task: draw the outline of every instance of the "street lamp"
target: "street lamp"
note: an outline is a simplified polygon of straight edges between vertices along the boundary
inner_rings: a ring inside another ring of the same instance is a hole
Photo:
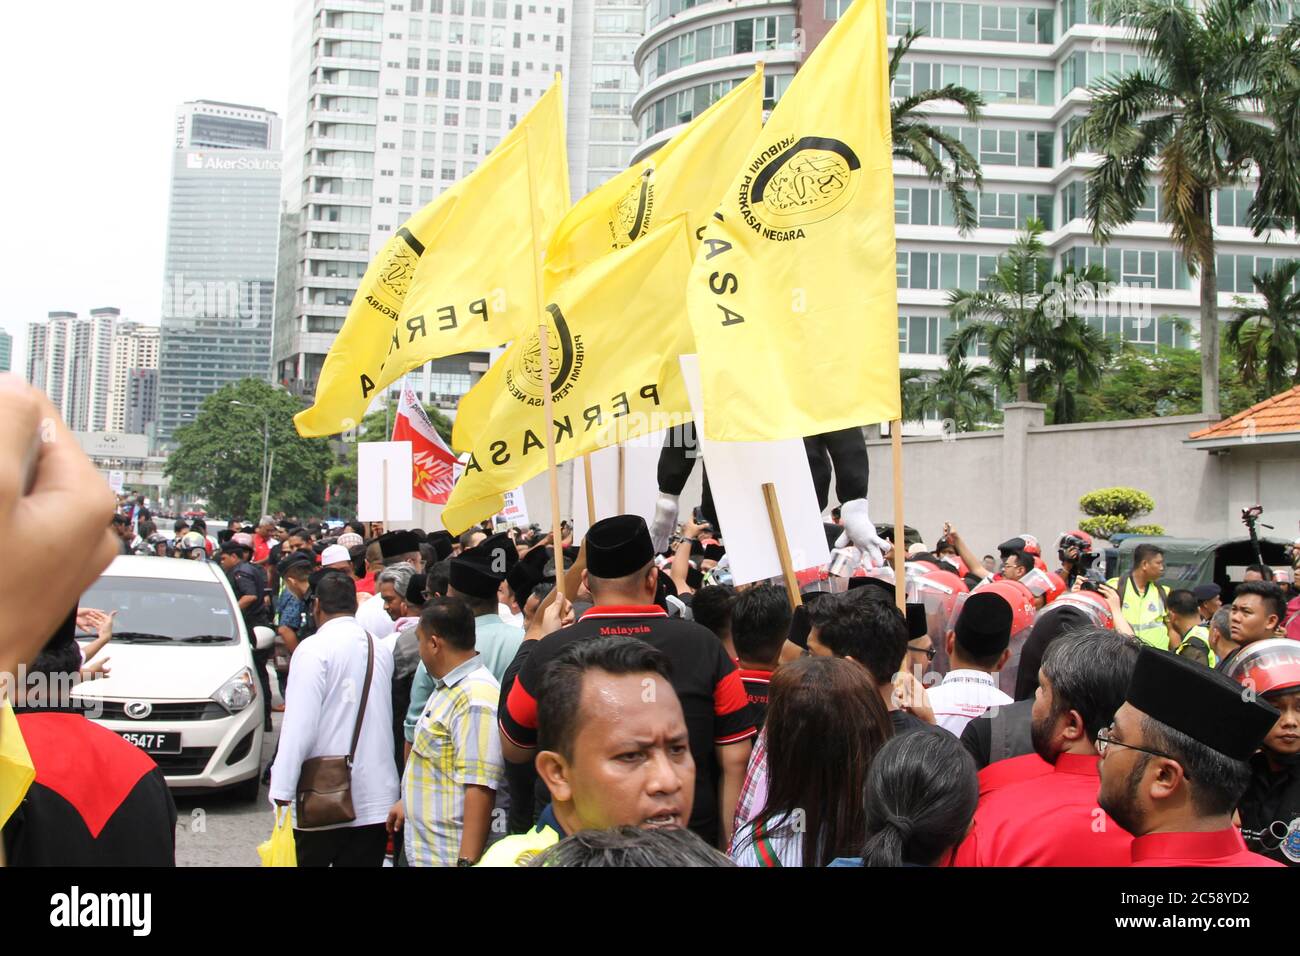
[[[269,411],[237,400],[230,400],[231,405],[238,406],[256,411],[262,414],[264,418],[264,439],[262,463],[262,489],[260,517],[268,514],[270,469],[269,464]]]

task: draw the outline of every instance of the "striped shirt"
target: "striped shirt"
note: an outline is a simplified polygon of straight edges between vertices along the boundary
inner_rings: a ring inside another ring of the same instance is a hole
[[[499,790],[503,783],[504,767],[497,725],[497,706],[501,686],[483,664],[482,656],[478,654],[441,678],[433,678],[434,687],[414,732],[411,752],[403,777],[403,798],[406,816],[404,831],[406,857],[410,866],[454,866],[459,856],[464,819],[465,786],[476,785]]]

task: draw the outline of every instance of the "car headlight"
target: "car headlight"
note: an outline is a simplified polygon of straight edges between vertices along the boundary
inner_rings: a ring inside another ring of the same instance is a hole
[[[253,673],[249,668],[245,667],[223,685],[211,697],[233,714],[237,713],[247,707],[256,698],[256,686]]]

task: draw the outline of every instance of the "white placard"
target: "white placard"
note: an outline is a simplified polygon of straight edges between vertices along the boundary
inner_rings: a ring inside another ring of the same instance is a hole
[[[409,521],[413,519],[412,444],[408,441],[394,442],[358,442],[358,495],[357,518],[363,521],[381,521],[386,522]],[[387,462],[387,500],[385,500],[382,486]]]
[[[508,527],[525,528],[530,524],[525,497],[522,488],[517,488],[503,493],[504,503],[503,509],[493,518],[494,529],[498,524],[503,524]]]
[[[707,468],[708,478],[735,584],[743,584],[780,576],[782,571],[761,486],[769,482],[774,483],[794,570],[798,571],[827,564],[831,558],[803,441],[796,439],[773,442],[716,442],[705,438],[698,356],[682,355],[680,360],[695,422],[697,439]]]
[[[110,470],[108,477],[108,482],[112,490],[118,495],[123,494],[125,477],[124,471],[120,470]]]
[[[664,430],[652,434],[631,439],[623,446],[624,460],[624,512],[641,516],[649,525],[653,520],[658,492],[657,473],[658,461],[669,430]],[[591,454],[594,493],[597,521],[618,514],[618,446],[608,446]],[[586,492],[585,466],[581,456],[572,460],[573,485],[572,518],[575,529],[575,541],[582,541],[589,527]]]

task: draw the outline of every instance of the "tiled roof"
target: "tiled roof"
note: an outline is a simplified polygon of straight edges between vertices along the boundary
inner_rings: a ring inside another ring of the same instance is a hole
[[[1213,425],[1190,434],[1189,439],[1226,438],[1293,432],[1300,432],[1300,386],[1296,386]]]

